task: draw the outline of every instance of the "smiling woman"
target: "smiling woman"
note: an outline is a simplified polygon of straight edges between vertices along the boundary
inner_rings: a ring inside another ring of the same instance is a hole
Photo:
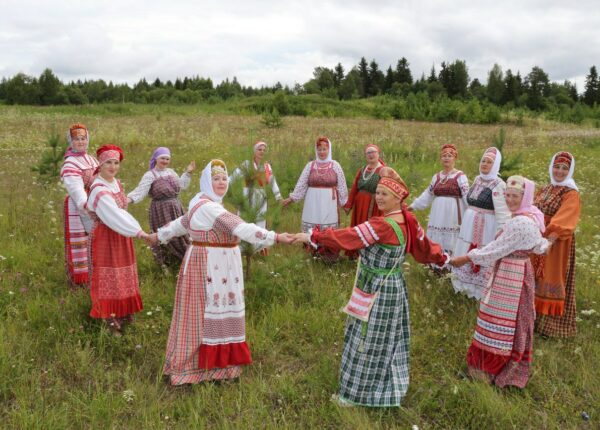
[[[148,235],[143,231],[138,222],[126,211],[127,200],[120,182],[116,177],[124,156],[120,147],[112,145],[105,145],[96,150],[100,165],[96,170],[99,174],[91,186],[87,207],[94,222],[92,231],[90,248],[92,263],[90,292],[92,304],[90,316],[104,320],[114,335],[120,336],[123,323],[133,321],[133,314],[143,309],[139,288],[136,257],[133,245],[132,237],[144,238]]]

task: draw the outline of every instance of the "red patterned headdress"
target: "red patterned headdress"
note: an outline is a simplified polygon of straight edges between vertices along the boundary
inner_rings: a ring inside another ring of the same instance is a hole
[[[324,136],[319,136],[315,144],[316,147],[318,147],[323,144],[330,148],[330,142],[328,138]]]
[[[395,170],[390,167],[385,167],[380,170],[379,174],[381,178],[378,184],[388,189],[397,197],[402,201],[406,199],[409,195],[409,190],[405,183]]]
[[[554,165],[563,164],[567,166],[567,168],[570,168],[572,161],[573,158],[571,154],[567,152],[561,152],[555,155],[553,166]]]
[[[446,153],[451,153],[454,158],[458,158],[458,152],[456,146],[453,144],[444,144],[441,149],[440,155],[442,156],[443,155]]]
[[[87,128],[84,124],[78,123],[72,125],[69,129],[69,134],[72,138],[77,136],[81,131],[81,130],[85,131],[87,137],[88,133],[88,129]]]
[[[119,147],[115,145],[109,145],[104,145],[99,148],[96,153],[99,163],[102,164],[110,159],[114,159],[122,161],[124,157],[123,150]]]

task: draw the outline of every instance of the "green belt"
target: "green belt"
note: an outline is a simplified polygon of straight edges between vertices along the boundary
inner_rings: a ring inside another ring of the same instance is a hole
[[[380,268],[374,268],[367,266],[361,262],[360,267],[361,271],[376,275],[389,275],[402,273],[402,267],[400,266],[397,267],[392,269]]]

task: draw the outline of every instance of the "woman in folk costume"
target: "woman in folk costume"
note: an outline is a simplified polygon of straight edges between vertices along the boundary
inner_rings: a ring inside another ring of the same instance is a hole
[[[127,199],[120,182],[116,177],[123,159],[123,150],[116,145],[104,145],[97,150],[97,156],[100,164],[97,169],[98,175],[91,186],[88,201],[86,206],[94,222],[91,234],[91,277],[90,290],[92,305],[90,317],[106,320],[113,334],[120,335],[123,323],[133,321],[133,314],[143,309],[139,288],[136,259],[132,237],[147,239],[148,235],[142,229],[134,217],[127,212]]]
[[[533,337],[535,314],[534,302],[535,288],[533,268],[529,257],[530,253],[541,254],[547,251],[550,243],[541,236],[544,231],[544,215],[532,204],[536,184],[521,176],[511,176],[507,182],[505,197],[507,205],[512,213],[512,218],[504,224],[497,238],[482,248],[473,249],[465,256],[459,256],[452,259],[451,265],[460,266],[468,263],[482,265],[493,265],[493,270],[480,302],[480,306],[475,333],[467,355],[467,362],[470,374],[476,378],[491,382],[500,387],[513,386],[524,388],[529,378],[533,349]]]
[[[359,170],[356,175],[346,203],[343,208],[347,214],[352,210],[351,222],[350,226],[353,227],[362,223],[374,216],[382,216],[375,202],[375,193],[380,177],[378,173],[385,165],[380,156],[380,148],[374,144],[368,144],[365,149],[365,154],[367,165]],[[355,257],[358,253],[347,253],[351,257]]]
[[[283,206],[305,199],[302,217],[302,231],[306,231],[318,225],[322,230],[328,228],[337,228],[339,224],[339,207],[346,204],[348,196],[347,185],[343,171],[338,162],[332,159],[332,145],[327,137],[319,137],[315,145],[316,159],[306,165],[292,193],[283,202]]]
[[[171,160],[171,151],[165,147],[159,147],[154,152],[150,160],[149,169],[143,176],[138,186],[127,195],[128,203],[139,203],[149,194],[152,199],[149,210],[149,223],[151,232],[156,232],[159,228],[176,219],[184,214],[183,206],[178,197],[180,190],[188,188],[191,180],[191,174],[195,168],[195,162],[191,161],[180,178],[173,169],[168,167]],[[186,251],[188,242],[186,237],[181,237],[164,246],[159,245],[152,247],[153,254],[158,264],[162,266],[170,262],[181,262]]]
[[[458,157],[458,152],[454,144],[444,144],[441,149],[440,157],[443,169],[434,175],[428,188],[409,206],[409,210],[423,210],[431,206],[431,208],[427,230],[427,234],[430,239],[441,245],[445,252],[453,253],[460,230],[464,212],[467,206],[467,194],[469,190],[468,178],[462,171],[455,169],[455,164]]]
[[[407,211],[402,201],[410,194],[405,184],[393,169],[386,167],[380,170],[381,177],[376,192],[376,202],[382,214],[354,227],[323,230],[317,228],[296,235],[295,240],[319,247],[325,247],[337,250],[355,250],[360,252],[356,281],[351,299],[344,311],[350,315],[346,323],[343,352],[341,361],[339,394],[333,397],[342,405],[359,405],[375,407],[400,406],[409,384],[409,311],[408,296],[402,269],[405,256],[409,252],[419,263],[432,263],[442,266],[447,262],[448,258],[439,245],[428,239],[413,214]]]
[[[172,319],[167,346],[164,374],[169,375],[171,384],[176,385],[205,381],[236,378],[241,374],[242,366],[251,364],[251,355],[245,339],[245,317],[244,284],[241,255],[238,245],[240,239],[261,246],[271,246],[275,243],[292,241],[287,234],[280,235],[244,221],[224,208],[221,202],[228,189],[228,177],[225,163],[220,160],[211,160],[202,172],[200,183],[200,192],[190,202],[189,211],[183,216],[163,227],[150,237],[164,244],[173,238],[189,234],[192,241],[188,248],[179,273]]]
[[[575,166],[574,156],[567,152],[559,152],[552,157],[549,170],[551,183],[542,188],[538,193],[534,203],[544,214],[546,229],[545,236],[552,245],[548,255],[534,256],[533,262],[536,273],[536,331],[543,335],[550,336],[567,337],[576,335],[575,272],[575,231],[580,215],[581,206],[579,192],[577,186],[572,178]]]
[[[67,133],[67,138],[69,146],[64,156],[64,160],[60,175],[68,194],[64,202],[64,223],[65,261],[69,281],[72,286],[88,284],[88,235],[91,230],[92,222],[85,209],[85,205],[87,201],[89,189],[95,176],[94,172],[98,164],[97,160],[87,153],[89,142],[89,132],[84,124],[73,124]]]
[[[262,141],[258,141],[253,148],[253,159],[244,161],[240,167],[236,168],[229,179],[230,183],[234,181],[238,178],[242,178],[244,181],[243,195],[248,198],[250,204],[253,209],[258,211],[255,224],[262,228],[266,228],[266,217],[268,206],[266,188],[269,184],[276,199],[279,202],[282,198],[274,173],[270,164],[264,160],[267,149],[267,144]],[[267,254],[267,249],[262,249],[263,254]]]
[[[480,162],[480,174],[476,177],[467,194],[468,207],[464,213],[459,235],[457,239],[453,254],[459,256],[465,255],[469,250],[482,247],[491,242],[511,215],[504,198],[505,183],[498,175],[501,163],[501,153],[497,148],[491,147],[486,150]],[[463,293],[470,297],[480,299],[489,274],[490,268],[485,265],[466,265],[453,269],[452,283],[455,291]]]

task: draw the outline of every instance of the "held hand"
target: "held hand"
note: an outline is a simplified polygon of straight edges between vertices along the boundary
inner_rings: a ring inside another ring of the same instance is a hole
[[[195,161],[191,161],[187,167],[186,170],[187,173],[190,174],[195,170],[196,166]]]
[[[306,243],[306,244],[310,242],[310,238],[308,234],[306,233],[298,233],[294,235],[293,236],[293,242],[291,243]]]
[[[131,197],[127,197],[127,202],[128,204],[132,204],[133,203],[133,199]]]
[[[412,212],[414,212],[414,209],[410,206],[408,206],[407,209],[407,211]]]
[[[291,198],[289,197],[287,198],[282,200],[281,203],[282,207],[286,207],[287,206],[293,202]]]
[[[449,260],[451,261],[448,263],[454,267],[460,267],[470,262],[469,258],[465,255],[465,256],[454,257]]]
[[[157,233],[153,233],[151,234],[146,234],[145,238],[144,236],[143,238],[147,245],[150,247],[154,246],[158,244],[158,240]]]
[[[294,235],[287,233],[282,233],[278,235],[278,243],[288,244],[292,244],[294,240]]]

